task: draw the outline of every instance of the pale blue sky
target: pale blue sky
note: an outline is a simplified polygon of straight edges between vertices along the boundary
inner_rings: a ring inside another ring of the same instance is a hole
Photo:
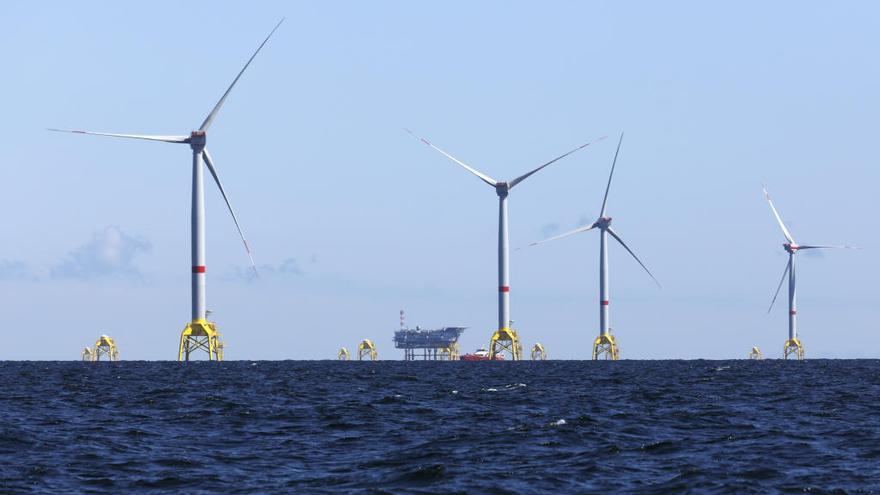
[[[809,357],[876,357],[880,355],[878,269],[877,116],[880,111],[880,8],[873,3],[751,2],[224,2],[5,2],[0,5],[0,57],[3,61],[0,178],[4,228],[0,245],[0,359],[73,359],[102,332],[116,337],[123,359],[172,359],[189,311],[190,150],[178,145],[48,133],[46,126],[117,132],[183,134],[197,127],[257,44],[280,17],[288,18],[237,86],[212,128],[208,144],[265,277],[255,281],[243,277],[248,262],[217,190],[208,185],[208,305],[226,338],[228,359],[329,358],[367,336],[378,343],[381,358],[402,358],[390,341],[402,307],[413,326],[467,325],[462,348],[485,346],[496,322],[496,198],[492,189],[400,130],[408,126],[494,178],[512,178],[584,141],[607,134],[610,138],[546,169],[511,192],[510,241],[514,248],[596,219],[618,132],[627,132],[608,206],[615,228],[664,283],[661,291],[618,246],[611,247],[611,322],[626,358],[741,358],[757,343],[769,357],[778,357],[787,334],[784,304],[765,314],[784,265],[783,239],[760,192],[764,181],[799,242],[855,244],[866,249],[799,257],[800,332]],[[593,232],[511,254],[512,316],[527,347],[541,340],[552,358],[586,358],[598,329],[597,294],[598,237]]]

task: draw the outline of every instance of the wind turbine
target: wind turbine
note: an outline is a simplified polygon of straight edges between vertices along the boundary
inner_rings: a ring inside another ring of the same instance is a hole
[[[859,248],[843,245],[801,245],[797,244],[783,222],[770,197],[765,186],[763,190],[765,196],[786,240],[783,246],[790,256],[768,311],[768,315],[773,307],[787,275],[789,290],[789,334],[784,346],[784,359],[788,359],[791,354],[795,355],[798,360],[804,360],[804,347],[797,334],[796,282],[795,269],[795,256],[798,251],[812,249],[857,249]]]
[[[222,360],[223,346],[214,322],[208,322],[206,312],[205,285],[206,268],[205,261],[205,217],[203,165],[205,165],[213,178],[227,206],[254,270],[256,273],[256,267],[249,247],[228,197],[222,185],[210,154],[206,148],[207,132],[232,89],[253,60],[284,20],[280,20],[259,46],[223,94],[197,130],[192,131],[189,136],[183,135],[147,135],[123,134],[62,129],[48,129],[54,131],[93,135],[147,140],[189,145],[192,151],[192,199],[191,220],[192,266],[191,285],[192,297],[191,320],[182,331],[178,356],[178,360],[189,359],[191,352],[195,350],[207,351],[209,360]]]
[[[609,177],[599,217],[594,223],[529,245],[532,246],[567,237],[571,235],[595,229],[600,229],[599,274],[599,296],[600,301],[599,310],[600,333],[593,343],[592,359],[596,360],[600,358],[615,360],[619,359],[619,349],[615,337],[610,333],[609,312],[609,288],[607,238],[609,234],[635,259],[659,287],[659,283],[650,271],[611,227],[612,218],[606,215],[607,201],[619,151],[622,143],[623,134],[621,134]]]
[[[591,142],[583,144],[510,181],[498,181],[469,166],[436,146],[427,140],[412,133],[409,129],[404,129],[409,133],[428,146],[434,149],[475,175],[487,184],[493,187],[499,199],[498,258],[498,329],[494,332],[490,342],[489,356],[492,360],[499,354],[505,351],[510,353],[513,360],[519,360],[522,356],[522,348],[515,330],[511,328],[509,296],[510,291],[509,280],[509,267],[508,220],[507,199],[511,189],[532,175],[555,162],[572,154],[588,146]]]

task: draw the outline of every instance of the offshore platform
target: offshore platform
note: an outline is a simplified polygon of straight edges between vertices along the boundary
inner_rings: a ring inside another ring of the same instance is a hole
[[[400,329],[395,331],[394,338],[395,348],[404,349],[404,359],[409,362],[420,358],[424,360],[459,360],[460,354],[458,340],[465,327],[446,327],[428,330],[418,327],[411,329],[406,326],[405,319],[405,312],[400,310]]]

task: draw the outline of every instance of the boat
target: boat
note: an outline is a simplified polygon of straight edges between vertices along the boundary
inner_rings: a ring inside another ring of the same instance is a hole
[[[496,355],[494,359],[489,356],[489,352],[485,349],[481,348],[472,353],[465,354],[461,356],[460,360],[465,361],[475,361],[498,360],[502,360],[504,359],[502,355]]]

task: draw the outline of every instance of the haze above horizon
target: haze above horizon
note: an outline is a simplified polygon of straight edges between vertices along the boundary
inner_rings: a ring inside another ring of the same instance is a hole
[[[293,5],[281,1],[252,4],[154,2],[149,5],[8,2],[0,6],[0,54],[5,62],[0,180],[5,226],[0,244],[1,359],[74,359],[102,333],[116,338],[122,359],[172,359],[190,308],[190,164],[178,146],[47,133],[48,126],[134,134],[187,134],[197,127],[268,30],[283,16],[287,19],[245,74],[211,128],[211,152],[263,276],[255,280],[219,192],[207,187],[208,304],[227,344],[226,359],[333,359],[339,347],[354,348],[363,337],[377,342],[380,358],[403,358],[390,342],[402,307],[411,326],[463,325],[462,351],[486,346],[495,327],[497,199],[486,185],[400,130],[407,127],[493,178],[511,179],[592,138],[610,136],[536,175],[509,200],[512,249],[595,221],[619,133],[626,131],[607,208],[616,229],[663,284],[661,291],[617,244],[610,247],[612,323],[624,359],[742,358],[757,344],[767,357],[779,357],[787,333],[784,304],[765,314],[786,262],[782,236],[760,190],[765,185],[796,240],[862,246],[862,251],[801,255],[798,266],[799,330],[809,357],[880,357],[880,294],[875,287],[879,174],[873,142],[879,105],[880,66],[873,51],[880,42],[880,6],[869,2],[844,5],[796,2],[734,4],[581,2],[496,2],[430,4],[327,2]],[[552,359],[586,359],[598,330],[598,238],[587,234],[511,253],[511,316],[526,347],[541,341]]]

